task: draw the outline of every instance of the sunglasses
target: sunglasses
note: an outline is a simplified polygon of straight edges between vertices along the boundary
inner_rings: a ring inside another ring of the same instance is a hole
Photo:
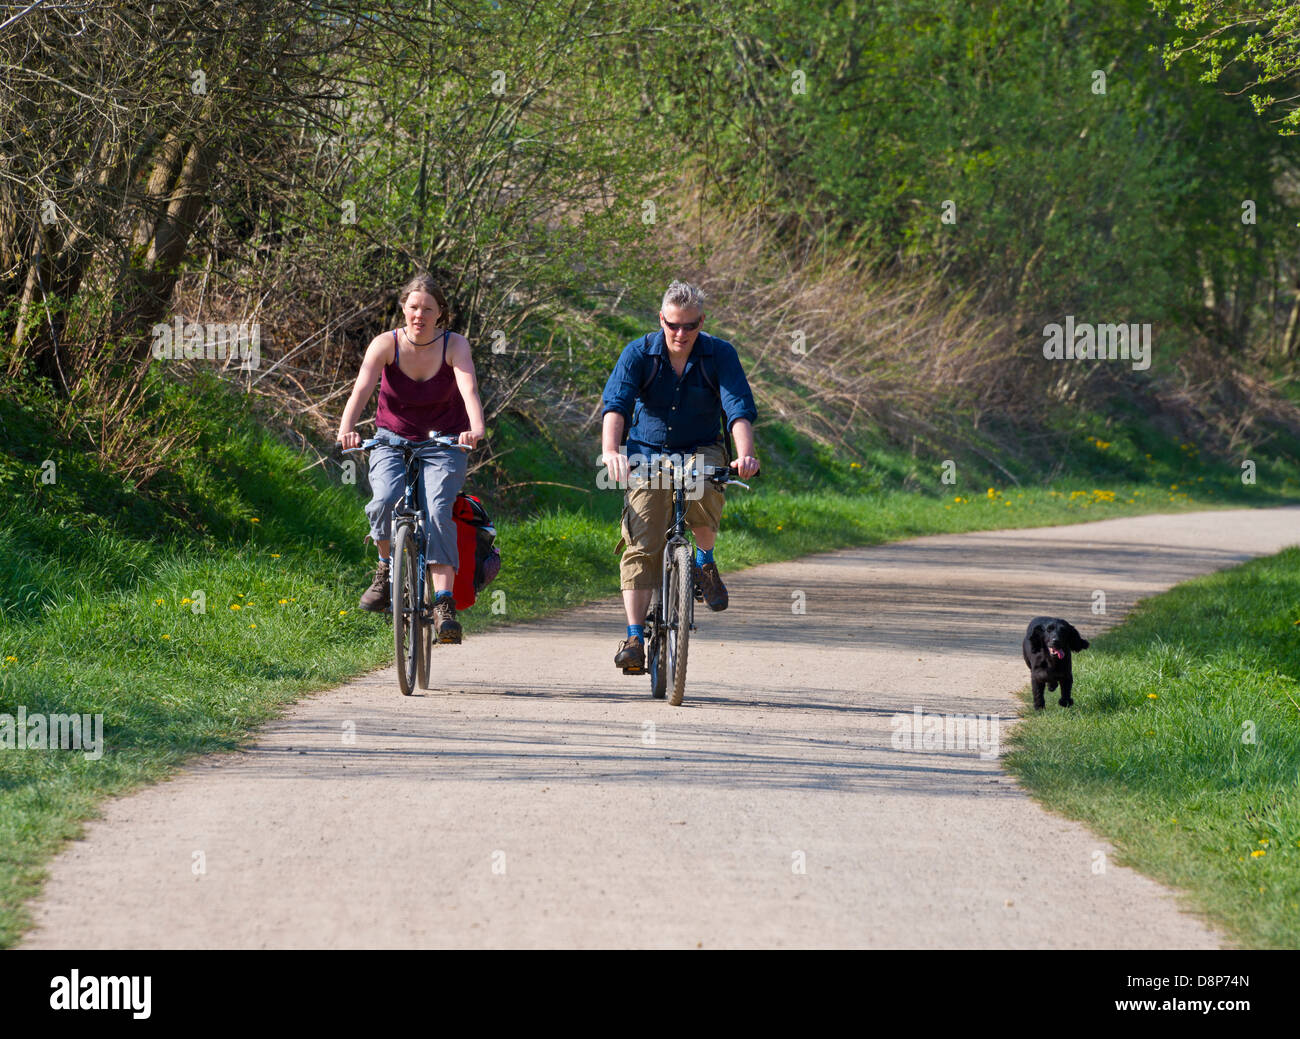
[[[700,327],[703,319],[697,319],[693,322],[679,323],[669,322],[661,316],[661,320],[666,327],[673,331],[692,331]]]

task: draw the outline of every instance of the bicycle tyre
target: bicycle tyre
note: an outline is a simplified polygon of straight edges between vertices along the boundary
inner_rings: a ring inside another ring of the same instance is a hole
[[[413,526],[407,522],[398,527],[392,556],[392,574],[393,578],[392,601],[396,663],[401,694],[408,697],[413,692],[418,664],[421,621],[416,603],[418,559]]]
[[[689,544],[680,544],[673,549],[671,574],[668,583],[669,603],[665,607],[668,664],[667,671],[671,689],[669,705],[680,706],[684,697],[690,630],[693,589],[692,552]]]
[[[665,699],[667,695],[667,677],[668,673],[666,639],[659,602],[660,593],[657,589],[653,595],[649,612],[646,622],[646,641],[647,667],[650,677],[652,698]]]
[[[422,611],[423,618],[419,626],[419,653],[417,663],[417,682],[420,690],[428,690],[431,672],[431,655],[432,645],[436,640],[433,635],[433,625],[429,619],[432,615],[432,601],[433,591],[432,582],[426,572],[422,602]]]

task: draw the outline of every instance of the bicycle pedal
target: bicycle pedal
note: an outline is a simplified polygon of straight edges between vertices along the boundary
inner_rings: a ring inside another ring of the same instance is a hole
[[[646,674],[646,668],[642,667],[638,668],[634,667],[623,667],[622,672],[626,675],[642,675]]]

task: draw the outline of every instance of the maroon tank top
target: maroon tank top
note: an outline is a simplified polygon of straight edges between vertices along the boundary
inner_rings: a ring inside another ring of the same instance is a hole
[[[463,398],[456,383],[454,371],[446,360],[447,331],[443,333],[442,362],[436,374],[427,380],[417,381],[404,374],[398,365],[399,347],[397,333],[394,329],[394,360],[382,369],[377,414],[377,426],[413,441],[423,441],[429,438],[431,432],[454,436],[469,430],[470,425]]]

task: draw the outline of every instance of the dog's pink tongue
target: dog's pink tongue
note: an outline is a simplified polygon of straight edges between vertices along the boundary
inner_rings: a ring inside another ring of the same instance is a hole
[[[1052,649],[1048,650],[1057,658],[1062,659],[1064,655],[1063,652],[1057,649]]]

